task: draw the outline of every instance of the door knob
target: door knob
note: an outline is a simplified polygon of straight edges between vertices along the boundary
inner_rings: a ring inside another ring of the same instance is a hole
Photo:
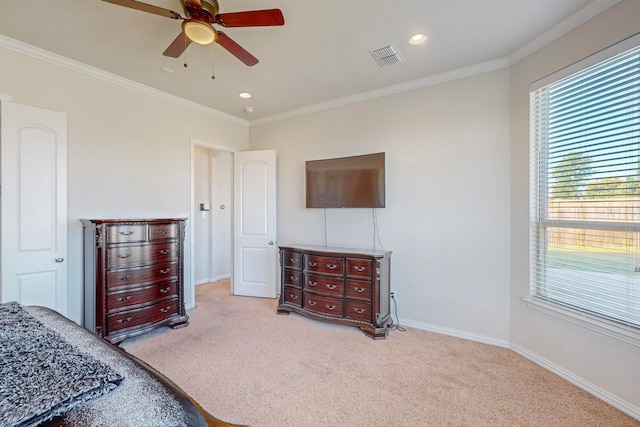
[[[267,243],[270,245],[274,245],[274,241],[272,240]]]
[[[64,258],[60,257],[56,257],[55,260],[56,263],[62,263],[64,260]]]

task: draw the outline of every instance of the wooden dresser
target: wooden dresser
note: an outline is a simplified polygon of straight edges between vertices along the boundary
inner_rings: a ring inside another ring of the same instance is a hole
[[[180,327],[188,325],[188,319],[184,304],[183,258],[184,254],[185,219],[83,219],[84,235],[84,326],[112,343],[117,343],[127,338],[141,334],[162,326]]]
[[[295,244],[295,245],[279,246],[281,270],[281,292],[277,312],[281,314],[288,314],[293,311],[315,319],[342,324],[356,326],[373,339],[381,339],[385,338],[392,323],[390,312],[390,251],[372,251],[360,249],[336,248]]]

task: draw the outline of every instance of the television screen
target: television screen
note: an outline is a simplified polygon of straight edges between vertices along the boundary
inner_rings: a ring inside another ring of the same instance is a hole
[[[385,153],[375,153],[366,155],[306,161],[306,208],[380,208],[385,207]]]

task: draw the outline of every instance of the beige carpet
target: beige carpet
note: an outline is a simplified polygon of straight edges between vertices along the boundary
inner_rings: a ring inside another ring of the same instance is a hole
[[[276,300],[230,296],[228,280],[196,287],[196,308],[189,311],[190,326],[175,330],[164,328],[147,335],[125,341],[122,346],[169,377],[202,404],[205,409],[222,420],[255,426],[637,426],[639,422],[515,353],[506,349],[408,328],[406,332],[392,331],[386,340],[374,341],[355,328],[311,320],[297,314],[276,315]]]

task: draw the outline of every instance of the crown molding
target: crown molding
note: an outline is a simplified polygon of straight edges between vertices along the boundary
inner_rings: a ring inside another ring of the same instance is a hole
[[[16,40],[0,34],[0,47],[44,61],[80,73],[141,93],[158,98],[171,103],[230,122],[246,127],[250,126],[248,121],[182,98],[167,93],[108,72],[45,50]]]
[[[297,109],[251,121],[249,126],[255,126],[301,116],[308,114],[322,111],[360,102],[413,90],[467,77],[492,71],[508,67],[510,65],[507,57],[498,59],[456,69],[422,78],[416,79],[382,88],[364,92],[349,96]]]
[[[575,14],[523,46],[509,55],[508,58],[511,66],[538,50],[601,13],[623,0],[596,0]]]

